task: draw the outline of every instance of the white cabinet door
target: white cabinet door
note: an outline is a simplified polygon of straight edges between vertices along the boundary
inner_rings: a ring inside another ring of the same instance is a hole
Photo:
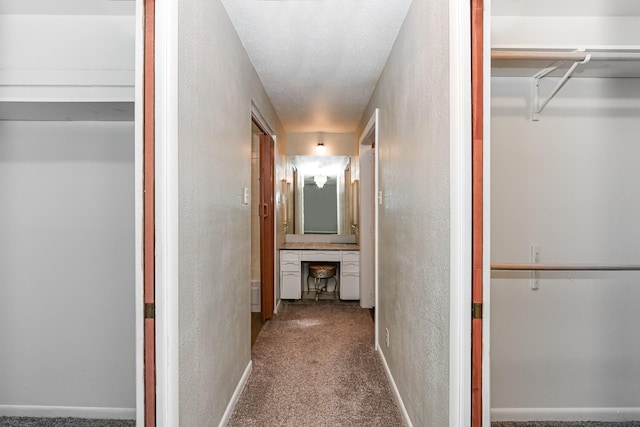
[[[340,299],[345,300],[359,300],[359,272],[354,272],[342,271],[341,275],[340,290]]]
[[[300,271],[281,271],[281,299],[301,299],[301,275]]]

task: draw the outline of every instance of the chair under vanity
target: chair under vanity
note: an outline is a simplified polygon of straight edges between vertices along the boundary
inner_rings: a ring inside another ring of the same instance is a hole
[[[319,298],[322,293],[333,294],[336,299],[339,295],[339,283],[337,275],[337,265],[334,263],[310,263],[308,269],[309,273],[307,277],[307,295],[311,292],[315,292],[315,296],[316,302]],[[329,291],[328,284],[329,279],[334,279],[335,283],[332,291]],[[313,278],[313,289],[309,281]],[[321,284],[324,279],[324,285]]]

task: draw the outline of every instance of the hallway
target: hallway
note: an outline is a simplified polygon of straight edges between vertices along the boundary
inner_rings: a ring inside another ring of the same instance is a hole
[[[328,155],[337,155],[329,134],[352,134],[353,150],[359,149],[359,140],[376,110],[380,110],[378,176],[378,291],[375,295],[376,331],[370,323],[368,360],[374,360],[372,337],[390,335],[390,345],[380,348],[403,403],[402,420],[417,426],[456,425],[458,419],[467,419],[464,386],[469,355],[465,348],[464,319],[470,315],[465,299],[468,266],[462,255],[466,227],[464,150],[467,111],[458,107],[466,98],[458,93],[458,82],[466,76],[464,43],[450,47],[447,39],[460,36],[462,23],[446,2],[411,2],[403,13],[395,13],[397,33],[388,29],[389,44],[371,44],[381,54],[378,71],[368,80],[368,90],[354,84],[335,90],[336,78],[313,79],[310,70],[326,72],[329,58],[342,60],[333,70],[343,70],[347,64],[359,71],[372,62],[362,42],[380,34],[380,19],[391,14],[375,13],[374,4],[362,9],[354,2],[227,2],[231,5],[271,8],[273,20],[266,16],[248,21],[247,30],[266,29],[272,42],[277,34],[285,41],[276,43],[277,69],[293,73],[319,93],[319,106],[295,107],[289,117],[252,59],[224,2],[195,1],[174,6],[158,1],[157,16],[169,20],[156,47],[157,63],[166,64],[168,75],[158,75],[156,96],[167,109],[159,108],[158,123],[166,123],[157,140],[158,155],[167,161],[155,191],[168,205],[158,211],[157,223],[168,225],[160,234],[170,239],[157,260],[167,274],[157,278],[155,291],[167,308],[157,312],[167,330],[157,335],[158,356],[169,363],[159,364],[158,425],[227,425],[235,404],[253,370],[260,368],[257,358],[252,359],[250,334],[251,286],[251,203],[244,195],[251,187],[251,117],[266,125],[275,142],[274,161],[275,251],[283,246],[291,230],[283,196],[294,183],[286,173],[287,156],[298,155],[287,148],[303,133],[316,143],[321,135]],[[307,41],[311,47],[316,35],[325,40],[326,22],[335,23],[346,35],[326,47],[325,56],[312,47],[300,51],[288,41]],[[307,360],[279,358],[273,377],[291,377],[308,373],[322,377]],[[344,96],[357,87],[363,99],[347,125],[331,126],[348,116],[341,108],[336,116],[324,112],[324,105],[354,105]],[[316,416],[324,395],[295,399],[306,406],[293,415]],[[372,17],[374,24],[357,26],[365,33],[360,36],[349,22],[334,22],[337,15],[346,19]],[[275,397],[263,405],[274,405],[297,391],[293,385],[281,391],[272,384]],[[285,308],[277,272],[273,303],[274,312]],[[302,37],[290,37],[291,22],[308,23]],[[295,79],[285,82],[296,98],[303,92]],[[305,19],[290,20],[295,8],[306,8]],[[256,348],[278,320],[266,325],[256,343]],[[336,55],[337,47],[354,47],[355,54]],[[343,6],[355,9],[338,15],[330,6]],[[329,414],[346,400],[338,398],[330,405]],[[296,58],[290,66],[283,62],[285,52]],[[380,8],[399,3],[375,2]],[[342,367],[336,355],[332,368]],[[363,414],[351,412],[346,417],[359,417]],[[317,59],[322,67],[309,67]],[[350,393],[333,384],[337,392]]]
[[[274,425],[285,426],[403,426],[402,417],[394,399],[380,359],[374,348],[373,321],[369,310],[360,308],[358,303],[326,301],[285,302],[278,315],[264,325],[252,350],[253,369],[228,425],[234,427]]]

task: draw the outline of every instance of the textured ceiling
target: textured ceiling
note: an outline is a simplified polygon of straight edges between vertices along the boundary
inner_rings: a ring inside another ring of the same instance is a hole
[[[352,132],[356,129],[405,17],[412,0],[222,0],[245,48],[287,132]]]

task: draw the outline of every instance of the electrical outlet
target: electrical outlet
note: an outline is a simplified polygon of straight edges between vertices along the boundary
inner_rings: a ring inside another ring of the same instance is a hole
[[[389,347],[390,343],[389,331],[388,328],[385,328],[385,339],[386,347]]]

